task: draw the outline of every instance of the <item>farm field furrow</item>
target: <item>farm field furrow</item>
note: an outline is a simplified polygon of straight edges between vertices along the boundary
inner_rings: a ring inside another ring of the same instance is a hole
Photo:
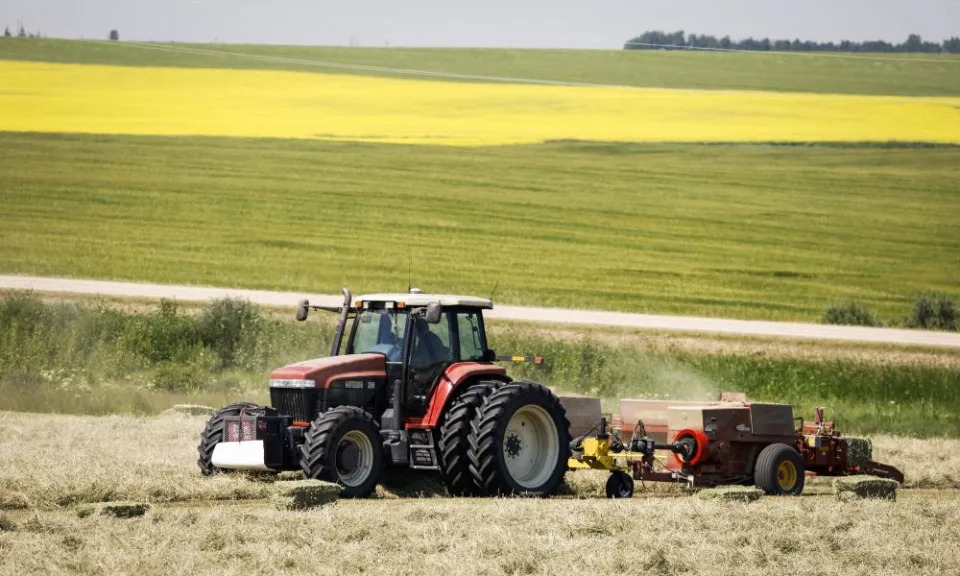
[[[264,137],[469,146],[535,143],[554,140],[645,142],[711,142],[912,141],[960,143],[960,98],[930,98],[761,92],[695,92],[674,90],[449,82],[257,70],[149,68],[0,61],[5,88],[0,91],[0,130],[20,132],[63,132],[101,134]]]
[[[960,273],[960,148],[643,145],[557,143],[546,145],[462,149],[443,147],[250,139],[1,134],[0,272],[331,293],[348,284],[356,293],[406,287],[409,260],[414,284],[431,291],[488,294],[498,282],[497,303],[779,320],[817,320],[827,305],[856,298],[888,320],[903,319],[919,291],[957,292]]]
[[[332,68],[324,63],[445,73],[664,88],[738,90],[921,96],[959,96],[960,92],[960,59],[957,55],[905,54],[833,54],[707,53],[668,51],[404,48],[374,48],[207,44],[163,44],[139,45],[135,43],[37,39],[0,41],[0,59],[86,64],[102,64],[147,67],[265,69],[397,77],[395,73],[368,69]]]

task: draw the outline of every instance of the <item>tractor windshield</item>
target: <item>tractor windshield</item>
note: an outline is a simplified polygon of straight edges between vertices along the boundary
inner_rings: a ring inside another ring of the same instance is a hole
[[[402,362],[402,347],[408,312],[404,310],[390,309],[366,309],[361,311],[353,335],[349,350],[355,353],[378,353],[383,354],[388,362]]]

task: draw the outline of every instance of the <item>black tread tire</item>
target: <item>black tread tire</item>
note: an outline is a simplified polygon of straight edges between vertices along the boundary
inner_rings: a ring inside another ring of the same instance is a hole
[[[760,488],[768,495],[798,495],[802,493],[805,481],[803,460],[799,453],[791,446],[781,443],[776,443],[764,447],[757,459],[754,472],[754,480],[756,487]],[[797,470],[797,480],[792,490],[785,490],[780,487],[777,474],[779,465],[786,460],[792,461]]]
[[[251,403],[241,402],[228,405],[220,409],[208,420],[202,433],[198,450],[198,458],[197,463],[200,468],[202,475],[207,476],[222,472],[222,470],[212,465],[211,460],[215,446],[223,439],[223,417],[228,416],[238,416],[242,410],[258,410],[264,407]]]
[[[500,388],[487,398],[478,410],[471,426],[469,458],[471,474],[482,495],[517,495],[545,497],[554,493],[563,481],[570,455],[570,441],[569,425],[565,411],[558,398],[548,388],[533,382],[517,381]],[[558,458],[553,471],[549,478],[539,486],[532,488],[522,486],[515,481],[506,470],[502,449],[503,437],[511,417],[518,409],[533,403],[546,410],[556,426],[558,434]]]
[[[624,498],[632,498],[634,491],[634,480],[630,475],[622,471],[615,471],[610,474],[606,483],[606,497],[615,499]]]
[[[379,480],[384,465],[383,442],[378,425],[370,414],[358,407],[352,406],[340,406],[321,414],[312,424],[300,449],[301,453],[300,466],[306,478],[338,483],[343,487],[340,498],[365,498],[374,491]],[[373,446],[373,465],[370,474],[366,480],[357,486],[347,486],[342,483],[336,468],[335,457],[335,450],[344,434],[352,430],[357,430],[367,435]]]
[[[484,400],[505,383],[497,380],[483,380],[467,384],[463,392],[450,403],[443,418],[438,443],[440,455],[441,476],[451,496],[477,496],[480,491],[470,471],[469,448],[472,423],[478,409],[483,404]]]

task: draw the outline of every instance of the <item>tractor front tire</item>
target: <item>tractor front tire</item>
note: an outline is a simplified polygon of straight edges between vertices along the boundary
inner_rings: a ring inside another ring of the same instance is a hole
[[[477,496],[480,491],[470,471],[469,455],[471,427],[477,411],[487,397],[505,384],[501,381],[478,381],[471,384],[457,397],[450,403],[440,429],[439,443],[441,466],[441,474],[449,493],[454,496]]]
[[[340,496],[344,498],[365,498],[373,492],[379,480],[384,463],[383,442],[379,428],[370,414],[355,406],[341,406],[327,411],[315,420],[306,434],[301,450],[300,465],[307,479],[317,479],[338,483],[343,487]]]
[[[261,410],[262,406],[250,403],[234,403],[220,409],[207,422],[201,436],[201,441],[198,447],[198,458],[197,462],[203,476],[209,476],[222,471],[213,465],[211,459],[215,446],[223,440],[224,424],[224,417],[231,416],[238,416],[244,411]]]
[[[547,388],[537,383],[520,381],[503,386],[490,395],[478,409],[473,421],[470,437],[470,471],[482,495],[521,495],[543,497],[553,494],[562,482],[567,469],[571,440],[565,411],[557,397]]]
[[[804,486],[804,465],[803,460],[799,453],[792,447],[781,443],[777,443],[766,446],[760,453],[755,464],[754,479],[755,485],[769,495],[798,495],[802,493]]]

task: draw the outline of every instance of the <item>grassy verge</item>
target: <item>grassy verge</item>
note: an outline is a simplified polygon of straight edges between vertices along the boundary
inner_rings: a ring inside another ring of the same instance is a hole
[[[125,43],[35,39],[0,39],[0,59],[113,65],[296,70],[378,75],[392,75],[382,71],[319,67],[317,61],[475,75],[672,88],[773,90],[778,91],[925,96],[960,95],[960,81],[956,72],[960,59],[950,55],[858,55],[851,57],[815,54],[709,53],[638,51],[378,48],[178,44],[167,45],[171,50],[144,49]],[[179,49],[216,51],[220,54],[187,53]],[[230,54],[250,55],[254,58]]]
[[[461,150],[441,147],[235,139],[0,134],[3,209],[0,213],[0,270],[7,272],[336,293],[345,283],[358,292],[405,288],[411,261],[413,283],[429,291],[487,294],[499,280],[497,299],[500,303],[785,320],[817,320],[828,305],[855,298],[885,321],[905,317],[919,293],[933,291],[957,295],[960,228],[956,226],[960,148],[918,148],[643,145],[573,143]]]
[[[287,363],[325,354],[332,331],[332,316],[321,315],[304,325],[266,313],[244,302],[222,301],[201,308],[181,310],[169,302],[124,309],[104,303],[44,301],[28,294],[10,293],[0,300],[0,393],[5,399],[4,408],[23,411],[107,414],[118,412],[151,415],[178,402],[224,403],[241,398],[266,402],[266,380],[270,370]],[[901,352],[869,347],[858,357],[853,346],[841,346],[830,352],[821,344],[762,347],[755,341],[707,340],[691,342],[689,337],[670,340],[642,335],[589,333],[557,333],[521,324],[493,324],[490,329],[491,343],[502,352],[539,354],[548,358],[544,366],[518,365],[509,367],[515,377],[531,378],[568,391],[592,394],[610,400],[627,397],[683,399],[713,399],[722,390],[744,391],[753,399],[792,403],[800,413],[810,415],[815,404],[829,406],[847,431],[892,433],[919,436],[960,436],[960,362],[955,352]]]

